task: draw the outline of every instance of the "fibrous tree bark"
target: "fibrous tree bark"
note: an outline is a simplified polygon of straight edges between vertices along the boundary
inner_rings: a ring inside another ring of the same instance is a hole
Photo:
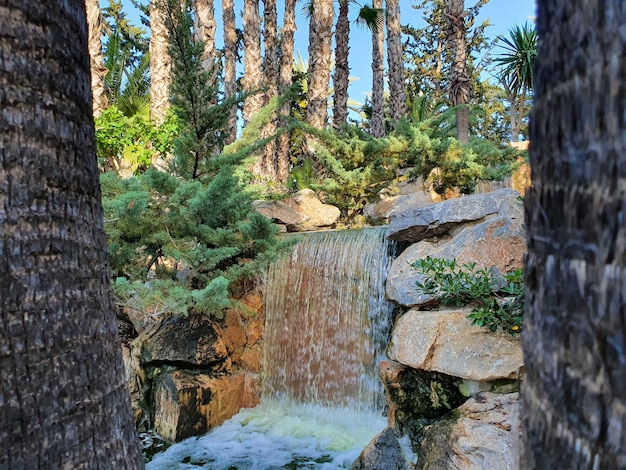
[[[243,112],[244,124],[246,123],[259,111],[263,104],[263,96],[260,92],[263,82],[263,76],[261,52],[261,20],[259,12],[259,0],[244,0],[243,20],[244,36],[244,75],[242,79],[243,90],[252,93],[245,99]]]
[[[91,82],[93,105],[93,113],[94,117],[98,117],[107,106],[108,102],[106,94],[104,80],[107,73],[107,69],[104,64],[101,36],[102,36],[102,22],[98,0],[85,0],[86,13],[89,33],[88,43],[90,59],[91,78]]]
[[[333,23],[334,13],[332,0],[313,0],[309,29],[309,64],[307,82],[308,92],[306,121],[315,128],[321,129],[325,127],[327,119],[328,98],[331,70],[331,44],[333,32]]]
[[[386,14],[387,36],[388,60],[389,70],[388,75],[390,100],[389,111],[390,117],[393,122],[406,117],[407,112],[405,82],[405,75],[403,55],[403,49],[401,37],[400,10],[399,0],[386,0]]]
[[[382,20],[377,22],[373,25],[372,36],[372,113],[370,124],[370,132],[373,137],[381,137],[385,134],[384,91],[384,50],[385,34]],[[373,0],[373,8],[380,10],[382,15],[382,0]]]
[[[522,469],[624,469],[626,465],[626,227],[624,220],[626,196],[626,65],[624,61],[626,10],[622,0],[539,0],[537,26],[540,39],[535,71],[534,106],[530,124],[532,185],[525,197],[528,249],[525,270],[527,292],[525,330],[522,336],[526,373],[521,389],[523,434]]]
[[[350,0],[339,0],[339,11],[335,29],[335,66],[333,80],[333,86],[334,90],[333,99],[333,124],[337,129],[347,122],[348,114],[348,108],[349,68],[349,47],[350,25],[348,16]]]
[[[143,468],[143,460],[132,417],[116,326],[96,160],[85,8],[84,0],[13,0],[0,3],[0,196],[0,436],[0,469],[66,468],[123,469]]]
[[[149,45],[150,61],[150,110],[151,118],[155,123],[160,124],[164,122],[170,105],[171,61],[168,50],[169,50],[168,34],[165,19],[163,7],[163,0],[153,0],[150,4],[150,41]]]
[[[222,0],[222,13],[224,33],[224,80],[225,98],[233,97],[237,92],[236,69],[237,43],[236,21],[233,0]],[[225,143],[232,143],[236,139],[237,127],[237,109],[234,105],[230,110],[228,124],[226,131],[228,135]]]
[[[212,83],[208,84],[211,86],[216,85],[215,81],[217,77],[215,66],[216,55],[215,48],[215,36],[217,27],[217,23],[215,17],[214,4],[213,0],[194,0],[195,14],[194,19],[195,39],[204,42],[204,49],[202,57],[202,63],[204,71],[210,73]]]

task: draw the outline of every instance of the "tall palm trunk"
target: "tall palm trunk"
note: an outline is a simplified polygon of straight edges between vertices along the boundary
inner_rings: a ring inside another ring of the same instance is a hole
[[[211,74],[211,81],[210,86],[215,85],[215,81],[217,77],[215,68],[215,60],[216,56],[215,49],[215,37],[217,26],[215,18],[214,5],[213,0],[195,0],[195,22],[194,26],[196,39],[204,42],[204,49],[202,57],[202,64],[205,71]]]
[[[261,19],[259,13],[259,0],[244,0],[243,24],[244,30],[244,74],[242,81],[244,91],[253,93],[245,99],[243,113],[244,123],[246,123],[259,111],[263,104],[263,95],[258,91],[262,88],[263,76],[261,53]]]
[[[237,92],[236,69],[237,43],[236,21],[233,0],[222,0],[222,13],[224,32],[224,80],[225,98],[233,97]],[[228,125],[226,131],[228,135],[225,143],[232,143],[236,139],[237,127],[237,109],[234,105],[229,112]]]
[[[279,93],[283,94],[292,84],[294,43],[294,37],[296,29],[295,10],[296,0],[285,0],[283,26],[282,30],[280,63],[279,82]],[[277,177],[279,181],[284,182],[287,180],[290,163],[290,139],[288,133],[282,133],[277,140],[276,158],[277,172]],[[291,108],[291,103],[287,102],[281,107],[280,116],[289,116]],[[286,121],[283,119],[278,122],[282,126],[286,126]]]
[[[325,127],[327,119],[328,93],[331,71],[331,44],[334,13],[332,0],[313,0],[312,11],[309,28],[309,65],[307,81],[308,93],[306,121],[313,127],[320,129]]]
[[[372,83],[372,115],[370,125],[370,132],[373,137],[381,137],[385,135],[384,95],[384,30],[382,21],[377,21],[372,32],[372,70],[373,74]],[[382,0],[373,0],[373,8],[382,11]]]
[[[407,113],[405,82],[405,75],[401,34],[400,11],[399,0],[386,0],[387,26],[387,38],[389,73],[390,117],[394,122],[405,117]]]
[[[0,379],[0,468],[13,469],[57,468],[143,468],[143,460],[132,417],[116,327],[96,161],[86,17],[84,0],[13,1],[0,3],[0,73],[2,89],[0,112],[0,261]]]
[[[464,9],[464,0],[446,0],[446,15],[448,19],[447,41],[450,54],[452,58],[450,84],[450,96],[453,106],[458,106],[456,113],[457,139],[463,143],[468,143],[469,139],[469,110],[467,106],[472,96],[472,92],[467,67],[466,33],[465,22],[466,13]]]
[[[277,39],[277,17],[276,0],[263,0],[264,8],[264,49],[265,53],[263,63],[265,96],[264,97],[264,104],[267,104],[278,96],[278,62]],[[277,181],[277,171],[275,155],[276,147],[276,140],[272,140],[265,145],[261,158],[255,168],[255,173],[264,179],[272,181]],[[264,126],[261,133],[263,138],[267,138],[275,134],[277,129],[277,121],[274,119]]]
[[[93,113],[94,117],[99,116],[106,107],[108,103],[105,90],[104,80],[107,73],[107,69],[104,65],[104,60],[102,52],[102,44],[101,40],[102,30],[102,24],[99,4],[99,0],[85,0],[86,13],[89,33],[88,43],[90,59],[91,79],[91,84],[93,103]]]
[[[155,123],[160,124],[164,122],[170,105],[171,61],[168,50],[169,49],[168,36],[163,8],[162,5],[162,0],[153,0],[150,4],[150,30],[151,30],[149,47],[150,59],[150,106],[151,118]]]
[[[530,128],[530,159],[533,185],[526,194],[526,218],[528,249],[525,270],[527,290],[527,318],[522,338],[526,371],[522,389],[522,469],[624,469],[626,465],[626,241],[624,176],[626,165],[626,70],[624,62],[626,12],[622,0],[540,0],[538,4],[538,34],[541,39],[535,68],[534,107]]]
[[[349,46],[350,26],[348,17],[349,9],[349,0],[339,0],[339,12],[335,30],[335,67],[333,81],[334,88],[333,103],[333,124],[337,129],[347,122],[348,114],[348,109],[347,105],[348,101],[349,75]]]

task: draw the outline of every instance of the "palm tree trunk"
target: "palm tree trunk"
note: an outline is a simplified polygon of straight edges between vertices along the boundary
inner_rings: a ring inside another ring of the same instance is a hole
[[[86,11],[89,34],[88,44],[90,57],[91,80],[91,84],[93,103],[93,113],[94,117],[99,116],[106,107],[108,103],[105,90],[104,81],[108,69],[104,66],[101,37],[102,33],[102,24],[99,4],[99,0],[85,0]]]
[[[309,65],[307,82],[308,86],[308,95],[306,120],[312,126],[319,129],[324,128],[327,120],[328,92],[331,70],[331,44],[334,13],[332,0],[313,0],[313,10],[310,21],[309,34]]]
[[[0,273],[0,417],[0,468],[13,469],[55,468],[143,468],[143,459],[131,414],[130,399],[125,379],[109,281],[110,276],[98,177],[90,85],[90,61],[88,53],[88,35],[84,0],[45,1],[14,0],[0,4],[0,74],[2,81],[0,176]]]
[[[202,57],[203,70],[211,74],[211,81],[210,86],[214,86],[217,77],[215,69],[215,37],[217,26],[215,18],[213,0],[195,0],[195,22],[194,26],[195,32],[195,39],[204,42],[204,49]]]
[[[237,92],[236,69],[237,43],[236,21],[233,0],[222,0],[222,13],[224,32],[224,80],[225,98],[233,97]],[[228,124],[225,130],[228,135],[226,142],[227,144],[232,143],[236,139],[237,127],[237,107],[233,106],[230,110]]]
[[[263,63],[265,94],[265,99],[264,104],[267,104],[278,96],[278,62],[277,39],[277,13],[276,0],[263,0],[264,6],[264,47],[265,55]],[[275,156],[276,146],[276,141],[272,140],[266,144],[263,150],[263,154],[257,167],[257,173],[265,179],[271,181],[278,181]],[[273,136],[276,132],[277,128],[277,124],[276,120],[271,120],[262,130],[262,137],[267,138]]]
[[[170,105],[171,61],[168,51],[169,47],[167,30],[161,0],[153,0],[150,4],[150,28],[151,32],[149,45],[150,59],[150,106],[151,118],[155,123],[160,124],[164,122]]]
[[[472,92],[467,67],[467,61],[466,38],[464,0],[446,0],[446,14],[448,21],[447,41],[452,58],[450,84],[450,96],[453,106],[459,106],[456,113],[457,137],[462,143],[468,143],[469,137],[469,128],[468,109],[466,105],[470,102]]]
[[[626,241],[624,175],[626,164],[626,74],[622,59],[626,38],[621,32],[626,22],[626,11],[621,0],[543,0],[538,2],[537,24],[540,41],[535,71],[534,106],[530,129],[531,140],[530,155],[533,185],[525,195],[528,245],[525,272],[527,291],[525,330],[522,336],[526,373],[521,390],[523,434],[522,445],[522,469],[626,469]]]
[[[376,24],[372,33],[372,69],[373,73],[372,86],[372,116],[370,124],[370,132],[373,137],[381,137],[385,135],[384,95],[384,29]],[[382,0],[373,0],[373,8],[378,9],[382,9]]]
[[[296,0],[285,0],[281,47],[279,86],[279,91],[282,95],[292,84],[293,68],[294,38],[296,29],[295,12]],[[286,132],[278,136],[276,154],[277,176],[279,181],[285,182],[288,176],[290,163],[290,135]],[[289,116],[291,108],[291,103],[287,102],[281,107],[280,116]],[[285,127],[286,121],[282,118],[280,125]]]
[[[405,78],[403,51],[401,36],[400,11],[399,0],[386,0],[388,60],[389,70],[390,117],[394,122],[406,117],[407,111],[406,101]]]
[[[337,129],[347,122],[348,114],[348,109],[347,105],[348,101],[349,73],[350,72],[348,59],[349,55],[349,46],[350,26],[348,17],[349,7],[349,0],[339,0],[339,12],[335,30],[335,67],[333,81],[334,88],[333,105],[333,124]]]
[[[242,84],[245,91],[253,93],[245,99],[243,113],[244,125],[259,111],[263,104],[263,96],[259,92],[262,86],[263,78],[261,51],[261,31],[260,26],[261,20],[259,12],[259,0],[244,0],[243,27],[244,25],[244,75],[242,79]]]

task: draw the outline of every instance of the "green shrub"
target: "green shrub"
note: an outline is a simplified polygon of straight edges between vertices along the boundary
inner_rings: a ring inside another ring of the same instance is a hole
[[[445,259],[427,257],[412,264],[413,268],[423,275],[423,280],[416,283],[418,289],[425,294],[435,295],[442,304],[460,306],[472,305],[474,308],[468,317],[474,325],[489,328],[493,333],[499,329],[514,334],[520,333],[523,327],[524,295],[523,274],[521,269],[513,270],[503,275],[498,270],[483,268],[478,270],[475,263],[467,263],[459,266],[456,259],[449,260]]]

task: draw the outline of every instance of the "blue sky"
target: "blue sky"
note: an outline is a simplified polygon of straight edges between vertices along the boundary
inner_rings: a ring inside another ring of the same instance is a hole
[[[509,27],[517,24],[521,25],[531,17],[535,15],[535,0],[492,0],[481,9],[477,22],[481,22],[488,18],[491,25],[486,32],[489,37],[493,38],[499,35],[507,34]],[[351,76],[359,78],[351,84],[350,93],[351,99],[363,103],[371,88],[371,35],[361,27],[353,24],[351,30],[350,54]],[[306,60],[307,57],[308,37],[308,24],[306,19],[299,9],[297,16],[296,48]],[[410,6],[417,2],[410,0],[400,0],[402,24],[410,24],[417,27],[423,26],[422,13]],[[218,21],[218,31],[216,37],[217,47],[222,47],[221,10],[221,1],[215,0],[215,14]],[[132,6],[129,0],[123,0],[125,9],[129,14],[129,19],[139,25],[138,15]],[[278,0],[279,18],[279,26],[282,21],[282,1]],[[235,0],[236,9],[240,12],[243,0]],[[466,5],[474,4],[474,0],[466,0]],[[241,22],[241,18],[239,14],[236,21]],[[101,0],[103,6],[109,2]]]

